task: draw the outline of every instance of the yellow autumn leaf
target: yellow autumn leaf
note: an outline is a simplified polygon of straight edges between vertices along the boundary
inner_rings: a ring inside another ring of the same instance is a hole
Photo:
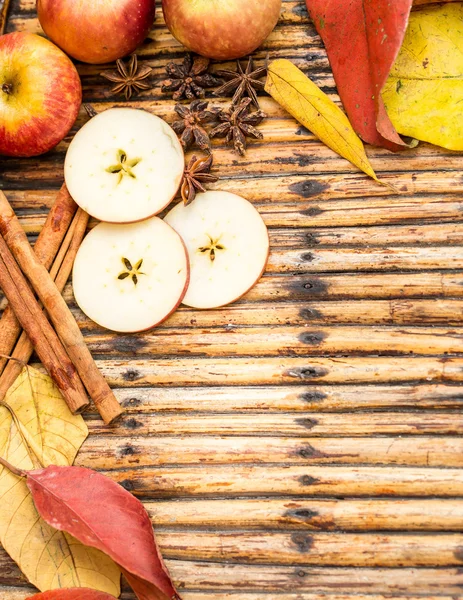
[[[454,150],[463,150],[463,3],[452,4],[428,8],[411,13],[408,29],[400,52],[391,72],[382,94],[389,117],[399,133]]]
[[[0,543],[31,582],[41,591],[66,587],[86,587],[108,592],[117,597],[120,593],[120,570],[111,559],[97,550],[85,546],[72,537],[49,526],[38,515],[25,480],[16,476],[0,465]],[[89,432],[81,416],[71,414],[59,391],[49,377],[30,367],[25,367],[0,404],[0,456],[18,468],[28,470],[53,464],[63,466],[72,464],[78,451]]]
[[[377,177],[366,155],[362,141],[356,134],[344,112],[300,70],[291,61],[284,59],[277,59],[269,65],[268,74],[265,90],[299,122],[312,132],[326,145],[377,181]]]

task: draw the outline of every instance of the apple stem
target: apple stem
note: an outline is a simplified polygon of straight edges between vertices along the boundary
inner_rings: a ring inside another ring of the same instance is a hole
[[[13,87],[11,83],[4,83],[2,86],[2,91],[8,95],[9,95],[12,93],[13,89]]]

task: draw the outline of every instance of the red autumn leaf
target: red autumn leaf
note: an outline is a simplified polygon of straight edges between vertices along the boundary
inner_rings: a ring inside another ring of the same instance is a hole
[[[366,142],[395,151],[403,149],[406,145],[397,133],[388,116],[381,96],[381,92],[402,45],[413,0],[341,0],[306,0],[307,7],[326,48],[340,97],[352,125],[360,137]]]
[[[51,466],[44,469],[24,473],[36,507],[42,518],[55,529],[62,530],[72,535],[85,545],[97,548],[112,558],[118,564],[135,593],[140,600],[181,600],[174,587],[156,543],[150,519],[141,502],[120,486],[108,478],[92,470],[79,467],[63,467]]]
[[[70,589],[59,589],[37,594],[26,599],[27,600],[114,600],[114,597],[106,593],[94,590],[81,588],[74,588]]]

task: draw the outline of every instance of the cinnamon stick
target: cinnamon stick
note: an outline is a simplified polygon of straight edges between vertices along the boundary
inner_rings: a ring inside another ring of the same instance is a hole
[[[27,333],[33,344],[41,361],[60,390],[72,413],[80,412],[88,405],[88,399],[82,384],[74,366],[67,355],[61,342],[45,316],[9,249],[3,237],[0,234],[0,286],[4,292],[21,325]]]
[[[106,381],[98,369],[94,361],[77,324],[61,294],[52,279],[48,271],[38,259],[28,241],[27,237],[3,192],[0,192],[0,231],[15,258],[43,304],[65,348],[76,368],[90,396],[93,400],[103,419],[106,424],[111,423],[122,414],[122,409]]]
[[[70,195],[64,183],[49,213],[43,228],[35,243],[34,250],[40,261],[49,269],[51,266],[58,252],[75,213],[77,209],[77,205]],[[0,320],[0,354],[6,356],[10,356],[21,332],[21,327],[11,307],[7,306]],[[8,359],[0,357],[0,376],[4,370]]]
[[[75,257],[85,234],[89,218],[88,214],[79,208],[71,224],[61,247],[50,271],[52,277],[60,292],[62,292],[71,272]],[[34,347],[27,333],[23,332],[18,341],[11,356],[14,360],[10,360],[0,377],[0,400],[2,400],[19,375],[23,364],[27,364],[33,352]]]

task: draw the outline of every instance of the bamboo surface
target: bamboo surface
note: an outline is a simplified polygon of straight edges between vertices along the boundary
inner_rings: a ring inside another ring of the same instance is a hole
[[[270,229],[271,255],[266,275],[246,297],[230,307],[205,312],[183,307],[158,329],[135,335],[118,335],[102,330],[78,310],[69,283],[63,293],[99,366],[126,412],[117,425],[105,427],[92,407],[85,416],[90,432],[75,464],[100,470],[145,502],[167,563],[185,600],[407,600],[463,598],[463,207],[462,155],[425,144],[398,155],[370,147],[366,151],[380,178],[398,188],[399,194],[376,184],[316,140],[265,95],[261,105],[270,117],[261,126],[265,140],[252,142],[245,158],[239,158],[219,140],[214,140],[215,170],[222,179],[211,187],[240,193],[254,203]],[[63,158],[73,134],[88,119],[83,108],[73,131],[55,150],[41,158],[3,160],[0,164],[0,183],[32,241],[38,236],[63,178]],[[284,1],[279,26],[255,56],[256,63],[279,57],[293,59],[334,101],[338,100],[325,52],[301,0]],[[182,59],[184,50],[168,33],[158,8],[155,26],[138,54],[152,69],[151,88],[129,103],[173,122],[173,101],[159,90],[167,61]],[[98,75],[103,67],[78,64],[86,100],[99,112],[113,105],[127,105],[123,98],[111,96],[109,83]],[[24,600],[33,591],[7,555],[0,549],[0,600]],[[39,32],[34,0],[12,0],[6,29]],[[123,600],[134,599],[125,586]],[[214,104],[228,102],[208,95]]]

